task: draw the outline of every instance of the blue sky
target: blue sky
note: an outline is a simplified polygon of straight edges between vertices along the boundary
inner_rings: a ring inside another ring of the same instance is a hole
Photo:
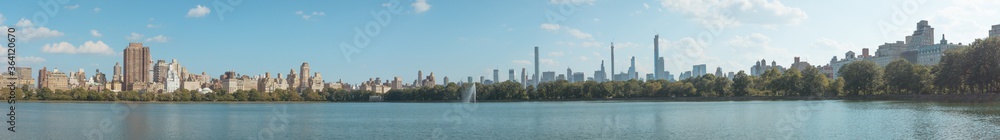
[[[5,0],[0,7],[0,25],[18,28],[19,63],[38,69],[44,66],[66,70],[83,69],[91,75],[96,68],[110,74],[113,64],[122,60],[122,51],[130,41],[139,41],[150,47],[153,59],[178,60],[193,73],[206,72],[214,77],[228,70],[234,70],[242,74],[255,75],[266,72],[286,74],[304,62],[309,62],[314,72],[321,72],[327,82],[342,79],[347,82],[355,83],[375,77],[389,78],[399,76],[408,83],[416,78],[416,71],[434,72],[437,77],[449,76],[454,81],[468,76],[492,78],[492,69],[500,68],[502,80],[506,80],[506,70],[526,68],[533,72],[533,46],[540,46],[542,71],[554,71],[563,75],[567,67],[590,74],[599,69],[601,59],[607,61],[606,67],[610,70],[610,42],[616,45],[616,71],[626,71],[629,57],[636,56],[637,71],[643,74],[652,72],[652,36],[660,34],[661,53],[667,60],[666,69],[675,74],[690,70],[693,64],[708,64],[710,74],[719,66],[724,72],[746,70],[756,61],[764,59],[788,66],[796,55],[815,65],[827,64],[832,56],[842,56],[847,50],[874,49],[880,44],[902,40],[915,29],[915,23],[927,19],[935,30],[936,41],[944,33],[951,42],[969,43],[976,38],[985,37],[991,25],[1000,24],[1000,1],[988,0],[925,1],[915,0],[778,1],[770,0],[642,0],[616,1],[590,0],[530,0],[486,1],[400,0],[393,4],[388,0],[358,1],[241,1],[233,0],[149,2],[117,0],[84,1],[68,0],[17,1]],[[389,9],[395,6],[399,8],[371,39],[367,47],[357,47],[357,53],[347,53],[342,50],[341,43],[353,44],[356,35],[355,28],[364,29],[369,22],[378,23],[371,13]]]

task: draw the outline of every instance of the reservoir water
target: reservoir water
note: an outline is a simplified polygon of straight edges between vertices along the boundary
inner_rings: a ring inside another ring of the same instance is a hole
[[[76,102],[66,103],[38,102],[16,103],[16,133],[0,132],[2,139],[212,139],[973,139],[1000,139],[1000,103],[944,103],[888,101],[777,101],[709,102],[581,102],[509,102],[464,104],[460,103],[148,103]]]

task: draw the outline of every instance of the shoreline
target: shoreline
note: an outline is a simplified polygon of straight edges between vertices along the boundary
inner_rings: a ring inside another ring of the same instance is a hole
[[[645,98],[615,98],[593,99],[552,99],[530,100],[481,100],[476,102],[496,103],[497,102],[562,102],[585,101],[604,101],[647,102],[710,102],[733,101],[805,101],[816,100],[814,101],[829,100],[862,101],[911,101],[934,102],[953,102],[976,103],[981,103],[1000,102],[1000,94],[964,94],[962,95],[889,95],[867,96],[852,97],[832,96],[774,96],[734,97],[667,97]],[[46,103],[138,103],[161,104],[175,103],[186,104],[206,103],[213,104],[248,104],[293,103],[444,103],[461,102],[458,100],[443,100],[421,101],[395,101],[373,102],[351,101],[340,101],[336,102],[324,101],[91,101],[69,100],[22,100],[19,102]]]

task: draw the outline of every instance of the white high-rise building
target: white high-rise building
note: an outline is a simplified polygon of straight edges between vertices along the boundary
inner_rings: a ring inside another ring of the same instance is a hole
[[[164,91],[165,93],[169,93],[173,92],[177,89],[180,88],[180,79],[178,75],[178,72],[175,67],[178,65],[174,65],[172,64],[168,66],[167,75],[165,79],[164,87]]]

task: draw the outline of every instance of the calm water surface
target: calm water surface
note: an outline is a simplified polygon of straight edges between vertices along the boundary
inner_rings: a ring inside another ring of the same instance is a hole
[[[466,104],[454,103],[131,103],[17,103],[17,133],[0,132],[0,137],[18,139],[773,139],[1000,139],[1000,104],[994,103],[966,104],[915,102],[792,101],[751,101],[747,102],[527,102]]]

